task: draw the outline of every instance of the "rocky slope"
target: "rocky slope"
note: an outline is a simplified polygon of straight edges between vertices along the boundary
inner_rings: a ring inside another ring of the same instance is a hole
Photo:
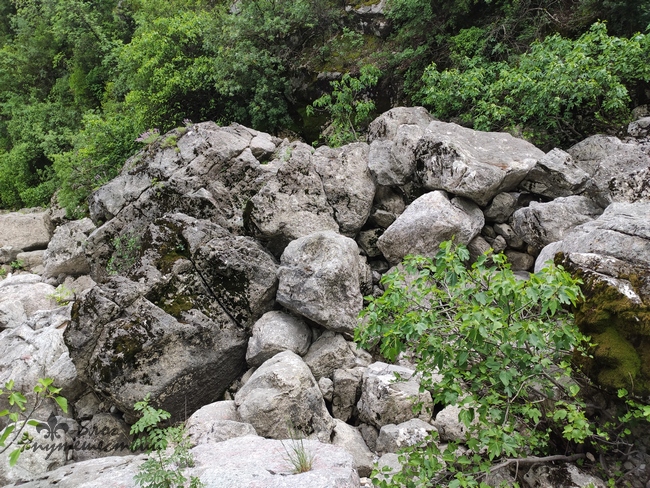
[[[71,418],[54,420],[69,425],[67,442],[45,459],[44,452],[26,451],[15,469],[0,466],[0,480],[5,484],[34,479],[26,486],[132,486],[131,477],[142,457],[91,459],[128,452],[114,447],[128,440],[128,424],[136,420],[133,404],[148,394],[177,420],[188,419],[197,465],[192,471],[210,486],[358,486],[379,454],[383,464],[395,463],[395,450],[436,428],[444,439],[460,429],[452,405],[432,417],[425,409],[416,419],[410,406],[417,400],[431,404],[409,367],[378,363],[350,341],[366,294],[381,294],[380,276],[409,253],[434,255],[440,242],[453,237],[477,255],[491,247],[508,255],[514,269],[525,273],[553,258],[583,277],[586,301],[577,312],[578,322],[599,344],[589,371],[605,387],[634,386],[639,393],[650,392],[650,144],[647,118],[630,124],[628,139],[594,135],[565,152],[557,149],[546,154],[525,141],[500,133],[482,133],[432,119],[423,108],[394,108],[371,123],[368,141],[335,149],[282,140],[238,125],[223,127],[208,122],[172,132],[127,161],[119,176],[92,194],[90,219],[65,223],[55,211],[0,215],[0,261],[30,268],[33,274],[15,273],[0,282],[0,382],[15,378],[19,387],[29,388],[38,377],[52,376],[72,405]],[[290,438],[291,427],[311,437],[310,446],[322,462],[306,479],[290,473],[279,440]],[[113,449],[79,448],[75,441],[90,431]],[[649,475],[642,468],[633,478],[642,487]],[[394,371],[409,381],[393,383]],[[37,413],[46,420],[49,406]]]

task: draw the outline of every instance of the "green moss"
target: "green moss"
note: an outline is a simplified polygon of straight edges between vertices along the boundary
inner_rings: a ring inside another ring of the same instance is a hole
[[[615,389],[621,388],[634,389],[635,393],[639,393],[641,365],[641,360],[632,344],[623,337],[614,327],[609,327],[603,333],[592,335],[592,342],[597,344],[593,352],[597,370],[595,373],[600,384],[608,388]]]

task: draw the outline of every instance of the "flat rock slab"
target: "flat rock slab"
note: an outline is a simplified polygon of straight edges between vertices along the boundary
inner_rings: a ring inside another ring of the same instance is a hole
[[[0,247],[8,246],[25,251],[46,248],[51,237],[50,226],[50,221],[47,212],[37,212],[29,213],[14,212],[0,215]]]
[[[186,472],[191,475],[198,476],[207,487],[234,488],[351,488],[360,486],[359,478],[355,469],[352,456],[342,448],[312,440],[303,440],[302,445],[307,453],[313,456],[312,470],[304,473],[294,474],[292,465],[288,460],[287,450],[291,453],[293,447],[299,445],[300,441],[288,440],[274,440],[251,436],[232,439],[221,443],[200,445],[192,450],[195,458],[196,467]]]

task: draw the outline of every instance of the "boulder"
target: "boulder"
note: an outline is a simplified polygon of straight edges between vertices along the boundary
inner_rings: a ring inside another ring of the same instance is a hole
[[[8,246],[24,251],[29,251],[47,248],[51,235],[51,226],[48,213],[35,208],[33,212],[13,212],[4,214],[0,214],[0,248]]]
[[[330,203],[320,175],[316,170],[312,158],[313,148],[301,143],[294,143],[290,148],[289,159],[281,164],[277,171],[249,201],[245,209],[245,227],[248,233],[266,244],[274,254],[280,255],[290,241],[313,233],[326,230],[339,231],[339,224],[334,217],[334,211]]]
[[[334,217],[338,224],[340,233],[353,238],[359,231],[369,217],[375,193],[375,183],[368,168],[368,145],[364,143],[353,143],[337,149],[332,149],[324,146],[316,150],[312,157],[314,168],[320,176],[323,188],[329,204],[333,210]]]
[[[566,235],[562,241],[551,244],[540,253],[536,264],[553,257],[583,281],[582,289],[586,299],[578,305],[575,315],[576,322],[582,331],[591,337],[591,342],[598,345],[592,350],[593,360],[585,362],[585,369],[600,385],[615,391],[619,388],[625,388],[639,395],[647,395],[650,391],[650,371],[647,360],[650,341],[650,277],[650,202],[612,203],[600,217],[577,227]]]
[[[96,227],[89,218],[67,223],[60,226],[56,229],[50,241],[43,257],[45,268],[44,273],[44,277],[56,277],[61,274],[73,276],[78,276],[90,273],[90,266],[86,257],[85,250],[85,243],[87,238]]]
[[[376,362],[368,367],[363,376],[362,391],[360,399],[357,406],[360,420],[380,428],[388,424],[398,424],[414,418],[419,418],[425,421],[430,419],[433,406],[432,400],[429,392],[420,392],[420,385],[414,371],[405,367]],[[423,404],[419,414],[413,413],[413,407],[419,403]]]
[[[21,269],[30,271],[37,274],[41,274],[43,271],[43,259],[45,251],[43,250],[36,250],[32,251],[27,251],[18,253],[16,257],[16,261],[20,264]]]
[[[357,428],[351,426],[340,420],[335,420],[335,426],[332,444],[344,448],[347,452],[351,454],[354,460],[354,465],[360,477],[366,477],[370,476],[373,466],[375,457],[366,444],[362,436]]]
[[[584,192],[584,196],[588,196],[604,208],[611,202],[633,202],[643,200],[647,202],[650,198],[650,192],[647,187],[650,175],[648,168],[649,157],[645,150],[638,144],[623,142],[616,137],[601,135],[594,135],[569,148],[567,152],[572,156],[577,166],[587,173],[592,181],[592,185]]]
[[[562,240],[569,231],[579,225],[597,218],[602,212],[601,208],[588,198],[580,196],[560,197],[548,203],[531,202],[529,206],[516,211],[513,216],[513,228],[516,234],[522,238],[525,242],[539,249],[553,242]]]
[[[33,274],[21,274],[8,277],[0,282],[0,328],[8,328],[17,327],[39,310],[51,310],[56,308],[57,304],[53,297],[56,289],[52,286],[42,282],[40,276]]]
[[[512,271],[516,272],[519,271],[527,271],[532,270],[535,264],[535,258],[529,254],[507,249],[504,253],[508,259],[511,266]]]
[[[639,138],[647,137],[650,133],[650,117],[644,117],[632,122],[628,125],[627,132],[630,136],[634,137]]]
[[[377,184],[386,186],[403,185],[412,181],[415,173],[416,165],[415,153],[419,142],[424,133],[424,127],[412,124],[404,124],[397,127],[396,132],[390,140],[376,139],[371,143],[368,158],[368,167]]]
[[[396,107],[384,113],[369,124],[368,131],[368,142],[371,143],[376,140],[381,140],[394,139],[400,127],[407,125],[415,126],[424,129],[434,120],[425,108],[421,107]]]
[[[215,444],[201,444],[192,449],[196,467],[185,470],[188,476],[197,476],[209,488],[332,488],[359,488],[359,479],[352,456],[341,447],[312,440],[276,440],[249,436],[236,438]],[[313,459],[311,470],[296,475],[288,453],[293,453],[294,448],[302,450]]]
[[[293,430],[312,436],[324,441],[329,441],[334,422],[327,410],[319,387],[310,370],[300,357],[291,351],[285,351],[276,355],[260,366],[242,388],[236,393],[235,400],[240,415],[243,421],[252,424],[259,435],[276,439],[290,438]]]
[[[535,165],[519,185],[520,189],[539,195],[551,198],[565,197],[581,194],[593,184],[589,173],[578,166],[569,153],[557,148],[552,150],[537,161]]]
[[[519,200],[519,194],[514,192],[504,193],[506,192],[497,194],[483,212],[486,221],[490,222],[503,223],[507,221],[517,208]]]
[[[360,398],[364,369],[359,367],[349,369],[335,369],[332,375],[333,386],[332,411],[333,417],[347,422],[354,414],[357,403]]]
[[[381,427],[376,443],[376,451],[380,456],[389,452],[396,453],[401,449],[410,446],[416,445],[424,441],[426,437],[436,430],[432,425],[419,419],[413,419],[399,424],[388,424]]]
[[[288,245],[281,257],[281,265],[278,271],[279,284],[276,298],[278,303],[295,313],[303,316],[330,330],[352,336],[357,323],[357,317],[362,307],[362,297],[359,278],[360,274],[360,261],[357,244],[351,239],[330,231],[315,233],[295,240]]]
[[[388,228],[406,208],[403,196],[392,189],[384,186],[378,186],[375,195],[375,199],[371,213],[368,221],[370,225],[374,225],[382,229]]]
[[[426,190],[445,190],[455,195],[467,198],[483,207],[499,193],[514,190],[544,154],[532,144],[505,133],[480,132],[451,123],[432,121],[427,127],[419,142],[415,154],[417,179]]]
[[[301,320],[289,314],[279,311],[269,311],[256,321],[252,329],[252,335],[249,341],[246,356],[246,361],[250,367],[256,367],[279,352],[290,350],[301,356],[305,355],[309,348],[312,334],[310,328]]]
[[[439,244],[453,237],[458,244],[467,244],[478,235],[484,224],[484,217],[479,207],[466,199],[458,198],[449,199],[445,192],[435,191],[421,196],[412,203],[383,234],[377,241],[377,245],[389,263],[394,265],[398,263],[408,254],[419,254],[427,256],[433,256],[438,252]]]
[[[459,419],[460,407],[453,405],[448,405],[439,412],[437,414],[432,422],[439,434],[440,441],[456,441],[465,442],[467,439],[467,434],[468,430],[464,424]]]
[[[525,246],[524,242],[521,236],[508,224],[504,223],[500,224],[495,224],[494,227],[495,232],[500,236],[503,237],[506,242],[508,247],[515,249],[523,249]]]
[[[342,335],[327,331],[320,336],[311,346],[303,359],[309,367],[317,381],[324,377],[331,378],[335,370],[341,368],[352,368],[356,366],[355,356],[350,346]]]

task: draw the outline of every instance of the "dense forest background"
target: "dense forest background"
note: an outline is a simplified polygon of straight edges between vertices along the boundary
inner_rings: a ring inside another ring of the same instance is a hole
[[[385,0],[379,13],[370,11],[373,2],[338,0],[57,0],[0,0],[0,209],[48,204],[54,192],[71,217],[85,215],[87,194],[116,175],[126,159],[148,139],[140,134],[156,135],[185,124],[211,119],[223,125],[233,121],[279,135],[340,144],[362,136],[363,124],[376,113],[397,105],[424,105],[436,116],[482,130],[508,130],[545,148],[567,146],[592,133],[613,131],[629,120],[632,107],[647,102],[650,77],[650,0]],[[332,126],[319,137],[320,128],[330,120]]]

